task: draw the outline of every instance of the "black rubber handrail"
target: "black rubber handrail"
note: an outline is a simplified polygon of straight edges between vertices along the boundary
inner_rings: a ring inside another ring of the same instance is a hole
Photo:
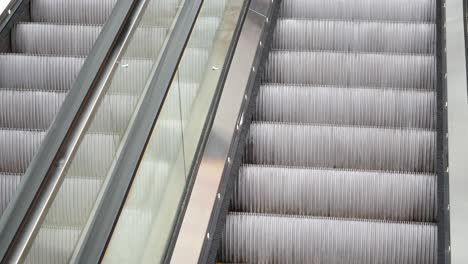
[[[67,165],[63,158],[64,153],[68,154],[67,149],[71,132],[77,125],[80,116],[89,109],[87,105],[90,95],[96,87],[102,73],[114,65],[108,65],[109,58],[124,27],[133,11],[137,0],[118,0],[106,24],[103,28],[63,103],[65,107],[61,108],[36,154],[30,164],[18,188],[15,196],[6,210],[0,221],[0,258],[3,263],[15,263],[22,260],[29,246],[30,241],[37,233],[37,226],[43,219],[63,179],[63,174],[51,176],[51,171],[63,171],[63,167]],[[2,36],[8,33],[17,21],[24,20],[24,11],[29,15],[29,0],[19,0],[9,5],[10,14],[3,13],[0,27]],[[33,221],[35,225],[31,226]]]
[[[159,63],[151,80],[148,91],[144,98],[128,135],[128,140],[125,142],[114,169],[110,176],[109,182],[84,240],[83,245],[76,258],[76,263],[100,263],[117,221],[141,159],[161,110],[162,106],[178,68],[181,59],[198,16],[204,0],[186,0],[180,11],[179,16],[170,35],[166,47],[162,52]]]

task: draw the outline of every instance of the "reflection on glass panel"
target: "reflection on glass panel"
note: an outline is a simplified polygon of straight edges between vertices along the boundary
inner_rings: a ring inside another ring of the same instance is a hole
[[[243,0],[205,0],[196,22],[165,101],[160,115],[157,121],[126,201],[103,259],[103,263],[157,263],[164,257],[166,246],[172,235],[172,230],[194,158],[207,118],[209,109],[212,103],[222,69],[238,20]]]
[[[116,160],[133,117],[137,112],[139,103],[143,98],[155,67],[157,66],[160,52],[168,36],[171,26],[174,22],[182,2],[181,0],[150,0],[148,5],[125,50],[117,65],[114,73],[106,84],[108,88],[102,98],[65,175],[63,182],[31,247],[25,263],[67,263],[73,260],[80,247],[88,226],[91,222],[98,199],[104,188],[107,177],[112,172],[112,165]],[[157,164],[146,164],[146,169],[158,174],[163,174],[169,167]],[[124,220],[141,226],[145,226],[146,220],[145,215],[134,215]],[[139,206],[144,206],[145,195],[154,195],[149,192],[145,192],[135,198],[135,206],[130,206],[129,211]],[[148,179],[142,178],[138,181],[143,181],[143,186],[161,186],[155,177]],[[164,142],[165,146],[158,146],[158,149],[171,149],[170,142]],[[160,155],[156,153],[151,155]]]

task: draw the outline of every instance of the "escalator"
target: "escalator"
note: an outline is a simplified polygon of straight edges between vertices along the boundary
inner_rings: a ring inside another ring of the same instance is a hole
[[[144,147],[157,119],[156,146],[149,147],[148,155],[151,160],[142,164],[144,175],[135,182],[136,188],[144,188],[146,192],[138,192],[137,201],[130,201],[130,208],[120,211],[118,216],[103,224],[111,228],[120,218],[124,224],[140,223],[137,228],[132,226],[123,232],[117,231],[116,239],[127,245],[131,239],[138,250],[114,250],[111,244],[106,261],[119,263],[125,259],[131,262],[142,257],[151,224],[157,216],[153,210],[166,195],[164,191],[183,143],[178,138],[186,128],[194,100],[207,90],[201,88],[205,75],[218,70],[207,65],[212,59],[214,41],[218,38],[227,40],[228,35],[219,35],[227,0],[190,1],[174,0],[150,0],[136,1],[116,0],[90,1],[17,0],[10,4],[11,9],[2,14],[1,21],[2,48],[4,53],[0,55],[0,92],[0,214],[0,257],[4,263],[58,263],[85,262],[90,255],[81,253],[88,242],[89,237],[101,232],[90,231],[104,219],[96,216],[109,208],[100,205],[107,196],[118,192],[108,186],[112,180],[132,179],[134,172],[123,174],[119,162],[126,159],[134,163],[137,171],[143,148],[131,156],[126,152],[137,143]],[[73,111],[68,109],[70,101],[81,90],[84,98],[76,102],[79,108],[68,126],[57,121]],[[62,129],[66,131],[57,151],[53,152],[50,147],[51,135]],[[37,162],[44,154],[53,155],[43,175],[39,175]],[[81,85],[81,77],[93,71],[89,68],[97,69],[88,86]],[[149,135],[144,137],[131,137],[133,131],[144,131]],[[150,119],[141,120],[140,116],[150,114]],[[94,57],[103,57],[101,62]],[[121,192],[125,198],[126,189]]]
[[[436,54],[437,26],[435,0],[406,1],[362,0],[349,1],[329,0],[282,0],[263,74],[246,143],[241,165],[235,183],[217,257],[221,263],[436,263],[438,254],[438,182],[436,173],[437,109],[437,65]]]
[[[2,215],[16,194],[16,190],[24,174],[28,172],[32,177],[36,177],[34,168],[28,167],[50,129],[56,129],[64,124],[54,123],[56,115],[67,111],[67,106],[61,106],[71,89],[87,89],[83,87],[74,87],[75,81],[81,69],[118,1],[114,0],[94,1],[87,0],[73,1],[31,0],[33,1],[16,1],[22,6],[27,6],[25,11],[18,10],[19,22],[15,23],[8,33],[9,37],[1,44],[5,48],[0,56],[0,132],[0,215]],[[120,62],[122,66],[116,70],[115,77],[100,105],[74,159],[55,201],[50,208],[32,245],[28,257],[22,260],[28,263],[65,263],[71,256],[87,222],[96,199],[141,95],[153,63],[159,55],[180,5],[180,0],[154,1],[147,5],[141,27],[137,28],[132,38],[133,42],[127,48]],[[6,27],[2,33],[10,29]]]
[[[3,214],[31,160],[51,124],[74,80],[77,76],[84,61],[99,34],[101,26],[105,23],[111,12],[114,4],[114,0],[98,2],[90,1],[61,1],[39,0],[31,2],[30,16],[32,21],[18,23],[11,31],[11,52],[0,54],[0,101],[0,135],[1,144],[0,165],[1,188],[0,215]]]

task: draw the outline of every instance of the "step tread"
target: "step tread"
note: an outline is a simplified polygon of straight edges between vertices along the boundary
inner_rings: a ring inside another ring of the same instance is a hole
[[[335,20],[312,20],[280,19],[277,22],[273,37],[272,50],[316,50],[370,52],[403,53],[426,54],[433,54],[435,50],[436,38],[436,28],[435,24],[423,23],[403,23],[371,21]]]
[[[434,173],[436,135],[435,131],[420,129],[403,129],[327,125],[297,124],[262,122],[253,122],[250,128],[245,153],[245,161],[249,163],[277,165],[358,169],[383,170]]]
[[[308,168],[244,164],[240,167],[239,178],[235,184],[231,211],[295,215],[320,216],[343,218],[355,218],[400,221],[433,222],[436,220],[436,175],[432,174],[355,170],[341,170],[326,168]]]
[[[222,261],[230,262],[267,263],[286,263],[294,260],[300,263],[349,263],[353,264],[364,263],[416,263],[435,264],[437,259],[437,228],[436,224],[389,222],[347,219],[296,217],[272,215],[236,213],[230,213],[227,217],[225,229],[222,237],[219,255]]]
[[[270,84],[262,84],[259,89],[254,119],[260,121],[298,123],[324,123],[357,126],[367,126],[404,128],[405,127],[416,128],[435,129],[436,96],[435,91],[407,89],[356,87],[311,86],[301,85]]]
[[[410,88],[434,90],[436,83],[436,60],[434,55],[371,53],[315,51],[271,51],[268,57],[263,78],[265,82],[293,84],[316,85],[357,86],[379,87]]]

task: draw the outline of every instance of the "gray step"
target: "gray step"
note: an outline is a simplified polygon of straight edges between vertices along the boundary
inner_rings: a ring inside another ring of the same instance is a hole
[[[21,179],[21,175],[19,174],[7,174],[0,172],[0,217],[4,212],[16,191]]]
[[[120,142],[120,137],[115,134],[99,134],[90,132],[85,134],[74,157],[70,167],[67,172],[67,177],[82,177],[103,179],[107,174],[119,146]]]
[[[6,89],[0,89],[0,128],[20,129],[47,130],[52,122],[62,103],[67,93],[42,91],[22,91]]]
[[[117,0],[82,0],[78,1],[74,0],[63,0],[59,1],[55,0],[35,0],[31,2],[31,20],[34,22],[46,22],[66,24],[94,24],[96,25],[105,23],[110,15]]]
[[[13,54],[0,54],[0,87],[7,88],[21,88],[29,90],[58,91],[68,91],[77,76],[84,61],[84,58],[78,57],[62,57],[21,55]]]
[[[435,174],[398,173],[381,171],[360,171],[308,168],[244,165],[240,168],[238,180],[235,185],[231,211],[294,215],[324,216],[329,217],[379,219],[397,221],[436,222],[437,183]]]
[[[34,54],[53,55],[84,56],[88,54],[97,38],[102,28],[101,26],[83,25],[70,25],[60,24],[38,23],[20,23],[15,26],[11,34],[12,36],[12,48],[13,52]]]
[[[435,264],[437,259],[437,228],[436,224],[412,223],[399,223],[375,221],[347,220],[328,218],[313,218],[250,214],[232,214],[228,215],[220,249],[221,261],[233,263],[291,263],[352,264],[393,264],[397,263],[416,264]]]
[[[37,150],[46,132],[41,131],[11,130],[0,129],[0,172],[8,174],[20,174],[24,173]]]
[[[246,162],[258,164],[337,168],[372,170],[382,170],[433,173],[435,160],[436,135],[435,131],[407,129],[407,130],[380,128],[316,125],[309,125],[278,123],[253,123],[250,128],[250,132],[247,140],[246,151]]]
[[[419,0],[415,1],[399,0],[388,1],[384,0],[356,0],[352,1],[340,0],[283,0],[281,6],[280,13],[280,17],[293,18],[322,19],[366,20],[414,22],[435,22],[436,18],[436,0]]]
[[[69,25],[41,23],[21,23],[16,25],[12,33],[13,38],[12,45],[13,51],[22,53],[79,56],[86,56],[92,48],[94,43],[98,37],[102,26],[82,25]],[[138,27],[126,52],[125,56],[130,58],[137,57],[150,58],[155,59],[166,37],[167,29],[159,27]]]
[[[322,20],[311,20],[279,19],[277,23],[274,34],[272,45],[272,49],[289,50],[326,50],[345,51],[378,52],[407,53],[430,54],[434,53],[436,44],[436,28],[435,24],[422,23],[394,23],[384,22],[362,21]]]
[[[118,134],[123,135],[137,106],[138,98],[137,96],[128,95],[110,94],[106,94],[102,100],[95,113],[92,121],[88,131],[92,133],[107,133]]]
[[[179,0],[162,0],[158,1],[150,1],[148,4],[141,20],[141,25],[158,26],[164,27],[169,29],[173,23],[178,11],[183,3],[183,1]]]
[[[434,56],[420,55],[403,55],[372,53],[317,52],[281,51],[274,51],[269,54],[264,77],[265,81],[273,83],[288,83],[314,85],[362,86],[379,87],[411,88],[433,90],[436,83],[436,65]]]
[[[74,227],[52,226],[42,226],[38,233],[26,258],[25,263],[30,264],[41,264],[45,263],[52,264],[59,264],[68,263],[70,257],[80,236],[81,230],[82,229]]]
[[[403,127],[435,129],[436,97],[435,91],[419,90],[407,90],[372,88],[358,88],[317,86],[302,86],[270,84],[260,86],[254,119],[261,121],[305,123],[320,123],[350,125],[390,127]]]
[[[44,221],[44,224],[48,226],[61,226],[68,227],[66,226],[77,227],[84,226],[96,201],[97,195],[98,195],[103,181],[101,179],[88,177],[72,177],[66,176],[50,208]],[[81,164],[85,166],[87,164]]]

